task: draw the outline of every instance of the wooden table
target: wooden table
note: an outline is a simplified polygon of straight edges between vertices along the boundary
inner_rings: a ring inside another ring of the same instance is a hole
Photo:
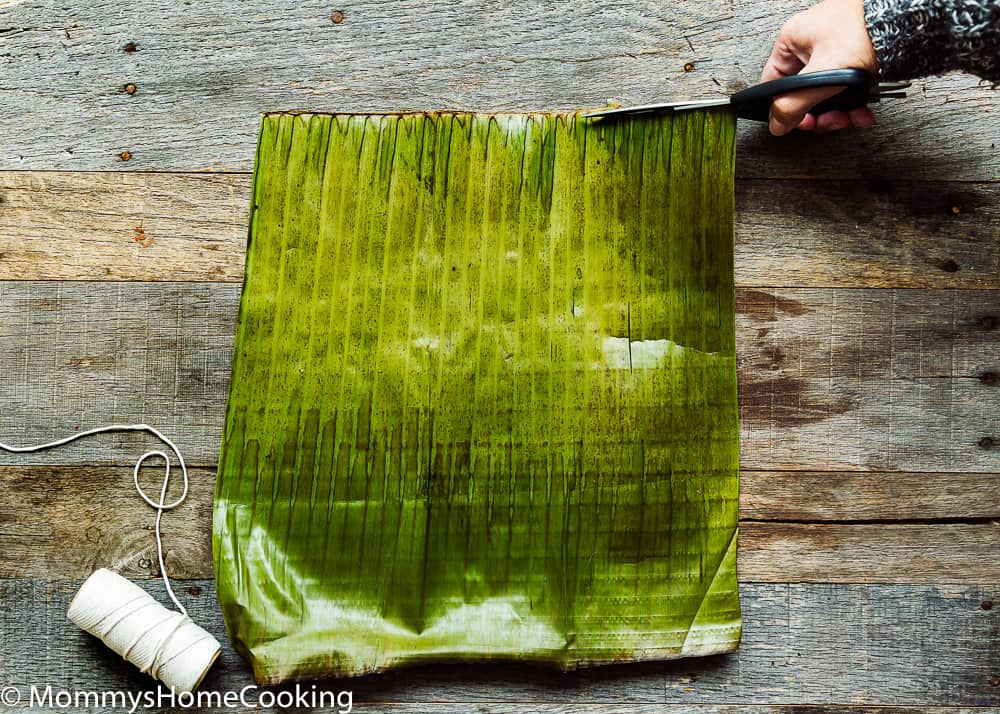
[[[739,138],[736,228],[743,483],[740,570],[746,634],[736,655],[556,675],[514,666],[437,666],[328,686],[353,688],[357,710],[466,712],[470,709],[585,711],[787,711],[804,704],[842,708],[1000,706],[1000,155],[1000,96],[967,75],[916,82],[907,99],[884,104],[876,130],[839,136],[772,139],[761,126],[742,125]],[[210,551],[211,504],[243,262],[249,184],[259,112],[287,108],[358,111],[447,108],[524,111],[716,95],[754,82],[780,22],[807,3],[784,0],[700,0],[696,2],[376,2],[195,2],[29,0],[0,10],[0,440],[25,444],[110,422],[148,422],[176,439],[194,468],[191,499],[164,519],[168,566],[197,619],[226,643],[206,689],[237,689],[251,682],[246,667],[229,647],[214,597]],[[153,516],[131,490],[131,463],[152,441],[115,435],[22,460],[3,455],[0,474],[0,686],[141,690],[152,683],[65,621],[66,604],[80,581],[99,565],[118,569],[162,598],[151,531]]]

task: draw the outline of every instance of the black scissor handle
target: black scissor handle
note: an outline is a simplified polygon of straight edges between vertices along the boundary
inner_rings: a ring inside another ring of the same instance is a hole
[[[813,107],[808,113],[816,115],[833,110],[850,110],[867,105],[872,84],[870,72],[862,69],[835,69],[794,75],[758,84],[731,95],[731,104],[738,117],[767,123],[769,118],[771,102],[776,96],[812,87],[844,86],[843,91]]]

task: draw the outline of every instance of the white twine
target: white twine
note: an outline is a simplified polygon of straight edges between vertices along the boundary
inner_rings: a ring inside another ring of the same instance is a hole
[[[190,692],[197,688],[219,653],[221,646],[213,636],[195,623],[185,614],[167,609],[136,585],[118,574],[103,568],[94,572],[84,583],[70,605],[67,617],[78,626],[103,641],[110,648],[144,672],[161,681],[176,692]]]
[[[127,431],[145,431],[155,436],[171,448],[182,470],[183,491],[177,499],[166,503],[171,471],[170,457],[162,450],[148,450],[135,463],[132,481],[139,496],[156,511],[155,534],[159,567],[167,594],[179,612],[167,610],[142,589],[121,576],[103,568],[92,574],[82,586],[70,605],[67,617],[81,628],[100,639],[117,653],[147,673],[179,692],[191,692],[198,686],[222,647],[213,636],[193,622],[173,591],[165,566],[161,530],[162,512],[178,507],[186,499],[189,488],[189,477],[181,452],[170,439],[148,424],[113,425],[86,430],[58,440],[34,446],[16,447],[0,443],[0,450],[16,453],[28,453],[60,446],[94,434]],[[162,457],[166,463],[159,501],[151,499],[139,484],[139,471],[145,460],[155,456]]]

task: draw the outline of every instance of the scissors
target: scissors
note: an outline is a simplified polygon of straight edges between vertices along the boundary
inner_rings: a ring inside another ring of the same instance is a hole
[[[813,107],[808,113],[816,115],[835,110],[846,111],[862,107],[885,98],[906,97],[905,89],[910,86],[910,82],[888,82],[873,84],[871,74],[864,69],[837,69],[793,75],[754,85],[727,97],[697,101],[684,101],[612,108],[586,113],[582,116],[597,118],[721,107],[733,109],[738,117],[755,121],[768,122],[771,103],[776,96],[808,88],[842,86],[844,90]]]

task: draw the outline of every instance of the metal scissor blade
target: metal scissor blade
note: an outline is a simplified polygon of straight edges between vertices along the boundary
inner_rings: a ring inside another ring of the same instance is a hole
[[[612,108],[585,113],[581,116],[590,118],[610,116],[674,111],[721,106],[727,106],[731,103],[727,96],[726,98],[698,101],[686,101]]]
[[[910,81],[898,81],[894,82],[881,82],[873,87],[873,93],[879,94],[884,96],[886,93],[904,90],[912,86]]]
[[[718,99],[679,102],[674,104],[673,109],[675,111],[693,110],[707,108],[730,106],[731,101],[729,97]]]

